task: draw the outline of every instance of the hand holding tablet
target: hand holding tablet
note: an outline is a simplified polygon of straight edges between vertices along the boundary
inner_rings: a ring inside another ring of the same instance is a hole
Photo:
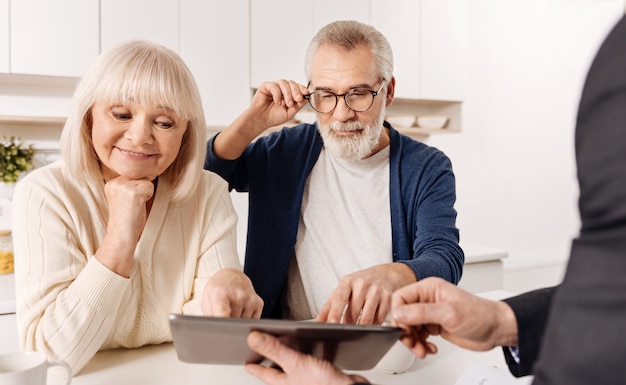
[[[248,346],[246,340],[249,333],[254,330],[262,331],[276,336],[286,345],[294,349],[329,361],[339,368],[345,370],[368,370],[373,368],[394,344],[402,333],[400,328],[385,326],[333,324],[314,322],[266,319],[221,318],[173,314],[169,316],[174,346],[180,361],[191,363],[234,365],[242,365],[262,362],[264,358],[251,350]]]

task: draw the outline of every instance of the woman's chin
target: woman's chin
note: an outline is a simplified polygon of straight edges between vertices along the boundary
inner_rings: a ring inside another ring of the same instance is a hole
[[[153,181],[159,176],[153,173],[135,172],[123,172],[119,174],[119,175],[130,180],[148,180]]]

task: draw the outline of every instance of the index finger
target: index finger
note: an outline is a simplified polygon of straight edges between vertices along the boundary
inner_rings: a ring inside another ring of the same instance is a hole
[[[422,302],[436,302],[436,298],[438,294],[438,287],[441,285],[452,284],[440,278],[430,277],[400,288],[392,294],[392,298],[391,305],[393,309],[406,304]]]
[[[351,289],[340,285],[332,293],[317,317],[317,320],[321,322],[337,323],[341,323],[345,311],[351,297]]]
[[[280,92],[280,96],[285,103],[287,107],[293,107],[295,103],[295,105],[299,105],[305,103],[304,95],[308,93],[308,89],[300,84],[294,81],[281,79],[275,82],[279,86]],[[274,100],[276,101],[278,95],[274,95]]]
[[[288,81],[291,91],[291,93],[295,101],[300,104],[300,103],[304,102],[306,103],[304,96],[309,94],[309,91],[307,87],[302,84],[296,82],[291,80],[292,81]]]

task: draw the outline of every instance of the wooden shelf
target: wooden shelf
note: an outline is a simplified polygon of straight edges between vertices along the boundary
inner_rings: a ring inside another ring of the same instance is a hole
[[[6,116],[0,115],[0,125],[6,126],[8,125],[31,126],[42,126],[61,127],[65,124],[66,118],[64,117],[47,117],[25,116]]]
[[[452,129],[446,128],[434,130],[424,129],[417,127],[411,128],[396,128],[397,131],[405,135],[417,140],[423,140],[431,135],[446,134],[458,133],[461,131],[457,129]],[[281,129],[284,127],[292,127],[300,123],[296,121],[291,121],[282,125],[269,128],[258,136],[260,137]],[[225,127],[219,127],[213,126],[208,128],[207,133],[209,138],[221,131]]]
[[[459,133],[460,130],[444,128],[440,129],[425,129],[417,127],[411,128],[396,128],[397,131],[405,135],[412,137],[425,137],[431,135],[442,134],[446,134]]]
[[[57,153],[60,147],[59,139],[66,120],[66,117],[47,117],[25,116],[16,116],[0,115],[0,128],[2,128],[2,136],[15,136],[24,139],[25,143],[32,145],[39,154],[50,152]]]

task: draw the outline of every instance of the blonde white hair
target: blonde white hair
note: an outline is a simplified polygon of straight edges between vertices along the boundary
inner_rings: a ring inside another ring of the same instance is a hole
[[[310,42],[305,55],[305,74],[308,82],[311,80],[311,65],[314,55],[321,46],[335,46],[350,50],[358,47],[364,45],[370,49],[376,62],[379,77],[388,81],[393,77],[393,53],[390,44],[384,35],[372,26],[357,21],[349,20],[340,20],[328,24],[320,29]]]
[[[163,46],[145,41],[136,40],[123,43],[101,54],[78,85],[74,94],[70,112],[61,135],[61,155],[74,178],[100,184],[103,178],[100,168],[100,164],[92,143],[92,122],[91,109],[96,102],[111,104],[116,103],[131,103],[138,104],[146,108],[167,107],[181,118],[189,122],[182,140],[179,152],[175,160],[160,177],[173,186],[172,201],[183,200],[191,194],[197,187],[203,167],[206,141],[206,124],[199,91],[191,72],[177,53]]]

